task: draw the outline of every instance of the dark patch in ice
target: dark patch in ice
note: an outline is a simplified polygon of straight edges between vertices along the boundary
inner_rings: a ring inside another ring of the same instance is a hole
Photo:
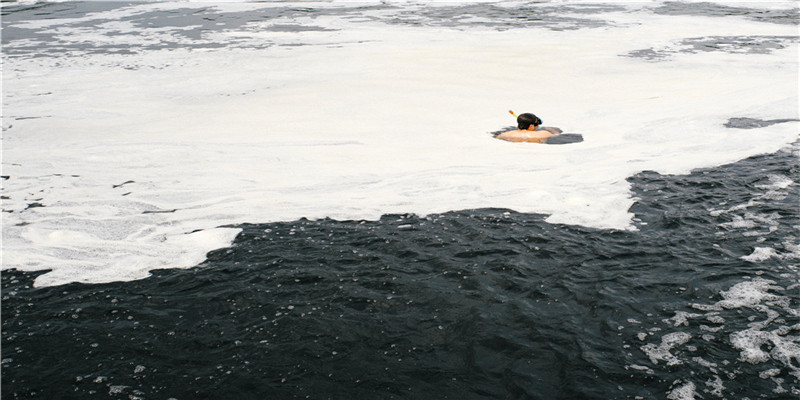
[[[430,26],[456,28],[467,27],[486,27],[502,30],[524,27],[540,27],[557,31],[608,26],[608,21],[588,16],[599,13],[624,10],[619,6],[594,4],[566,5],[552,6],[533,3],[511,8],[486,4],[427,7],[409,10],[385,4],[360,7],[318,8],[278,7],[273,6],[240,12],[221,12],[213,8],[185,8],[170,10],[148,11],[113,19],[108,18],[104,12],[133,4],[129,3],[97,3],[90,2],[36,6],[10,6],[4,9],[2,44],[6,56],[44,57],[61,56],[67,53],[85,54],[102,53],[134,54],[142,51],[180,48],[207,49],[223,47],[267,48],[278,43],[270,40],[254,40],[247,32],[289,32],[332,31],[323,27],[285,21],[332,16],[355,20],[414,26]],[[20,22],[34,21],[43,19],[64,19],[55,28],[80,28],[94,30],[102,24],[110,22],[124,22],[134,26],[133,30],[98,29],[106,38],[141,36],[156,28],[166,33],[157,40],[134,44],[72,40],[69,36],[49,28],[28,28]],[[209,32],[237,31],[245,33],[240,37],[233,36],[223,42],[213,41],[206,36]],[[299,42],[288,44],[294,46],[309,45],[298,38]],[[266,27],[262,24],[272,20],[280,22]],[[81,17],[80,21],[67,19]]]
[[[46,206],[41,203],[37,202],[33,202],[33,203],[28,204],[26,208],[23,210],[27,210],[33,208],[45,207]]]
[[[628,57],[640,58],[652,61],[659,61],[664,60],[675,54],[682,53],[718,52],[756,54],[766,54],[786,48],[791,43],[800,42],[800,36],[711,36],[707,37],[686,38],[677,43],[674,48],[667,48],[657,49],[651,48],[634,50],[622,55]]]
[[[112,185],[112,188],[116,188],[121,187],[128,184],[132,183],[136,183],[134,181],[130,180],[124,182],[122,182],[124,183]]]
[[[549,138],[545,141],[546,144],[555,145],[569,144],[574,143],[578,143],[583,142],[583,136],[580,134],[575,134],[567,133],[563,134]]]
[[[761,22],[796,25],[800,23],[800,9],[796,8],[779,10],[774,10],[758,9],[742,7],[735,7],[724,5],[705,2],[701,3],[673,2],[668,2],[653,10],[656,14],[667,15],[687,15],[717,17],[744,17]]]
[[[682,41],[681,45],[690,47],[680,51],[686,53],[709,52],[719,51],[731,53],[741,53],[764,54],[770,53],[774,50],[783,49],[787,47],[788,43],[798,42],[800,37],[796,36],[712,36],[714,37],[693,38],[689,38]]]
[[[121,1],[106,1],[104,2],[66,2],[62,3],[38,2],[34,4],[4,5],[0,12],[3,17],[15,16],[19,14],[24,14],[40,16],[45,15],[49,19],[58,19],[75,18],[83,16],[89,13],[109,11],[114,9],[126,7],[137,3]]]
[[[493,28],[500,30],[529,27],[541,27],[556,31],[571,30],[607,26],[609,22],[601,19],[572,16],[569,14],[589,15],[607,12],[622,11],[622,7],[612,5],[592,4],[581,4],[558,6],[541,6],[534,3],[511,8],[503,7],[491,4],[476,4],[447,7],[431,7],[418,10],[401,11],[389,18],[377,19],[385,23],[418,26],[439,26],[455,28],[476,26]]]
[[[266,31],[281,32],[295,32],[318,31],[333,31],[335,30],[316,26],[307,26],[292,24],[277,24],[269,27],[265,28]]]
[[[731,118],[723,125],[728,128],[749,129],[760,128],[781,123],[797,121],[800,121],[800,119],[781,119],[765,120],[750,118]]]
[[[661,60],[669,57],[669,53],[665,51],[657,51],[652,48],[644,49],[636,50],[626,53],[625,56],[637,58],[641,58],[652,61],[657,60]]]
[[[143,50],[155,50],[181,48],[209,49],[237,45],[253,48],[265,48],[274,45],[269,41],[245,41],[251,39],[233,37],[223,43],[208,40],[205,36],[207,32],[233,30],[249,30],[244,25],[276,19],[285,19],[354,13],[364,8],[354,7],[339,9],[268,8],[239,12],[226,13],[217,11],[212,8],[186,8],[145,12],[114,19],[104,18],[102,12],[132,4],[119,2],[119,6],[111,7],[102,3],[78,4],[82,5],[76,11],[68,7],[11,7],[2,22],[3,30],[2,41],[4,53],[11,56],[59,56],[69,52],[134,54]],[[17,23],[34,20],[84,17],[97,13],[97,17],[77,21],[67,21],[57,27],[78,28],[94,28],[101,24],[111,22],[127,22],[138,28],[135,32],[113,30],[102,32],[106,37],[125,36],[138,36],[153,29],[173,29],[157,43],[140,43],[136,45],[99,43],[78,41],[65,41],[62,34],[52,32],[51,28],[39,29],[29,29]],[[258,30],[277,32],[330,31],[324,27],[283,23]],[[16,41],[25,39],[33,42],[8,46]]]
[[[169,210],[146,210],[141,213],[143,214],[160,214],[173,213],[177,211],[177,209],[173,209]]]

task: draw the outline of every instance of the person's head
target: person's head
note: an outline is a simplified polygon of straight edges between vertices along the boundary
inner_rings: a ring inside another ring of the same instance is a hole
[[[532,125],[535,127],[541,126],[542,122],[543,121],[533,114],[529,113],[524,113],[517,116],[518,129],[523,130],[527,130]]]

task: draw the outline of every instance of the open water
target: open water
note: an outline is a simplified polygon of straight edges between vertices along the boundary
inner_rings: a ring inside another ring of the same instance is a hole
[[[3,5],[3,162],[2,397],[10,399],[427,398],[499,399],[788,399],[800,397],[800,180],[797,99],[797,8],[788,2],[735,4],[667,2],[594,4],[561,2],[437,3],[170,3],[64,2]],[[507,109],[532,112],[584,141],[555,146],[503,143],[487,134],[509,124]],[[507,77],[536,73],[530,93],[516,92]]]

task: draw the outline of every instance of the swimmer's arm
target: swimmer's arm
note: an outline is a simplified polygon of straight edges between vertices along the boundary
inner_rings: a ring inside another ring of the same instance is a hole
[[[512,134],[518,131],[507,131],[509,132],[504,132],[499,135],[495,136],[495,138],[508,141],[514,142],[518,142],[522,141],[522,139],[516,135]]]

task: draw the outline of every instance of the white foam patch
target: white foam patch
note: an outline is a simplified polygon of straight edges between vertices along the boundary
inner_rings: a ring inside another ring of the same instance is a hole
[[[777,190],[782,190],[787,188],[795,182],[785,176],[771,175],[768,177],[771,183],[762,185],[757,185],[757,187],[762,188]]]
[[[800,259],[800,243],[797,242],[798,238],[787,239],[783,244],[788,252],[782,255],[783,258],[792,260],[795,259]],[[797,268],[797,266],[794,267]]]
[[[688,342],[691,338],[690,334],[683,332],[674,332],[663,336],[662,341],[659,345],[649,344],[642,346],[641,349],[650,359],[653,364],[658,364],[659,361],[664,361],[669,366],[679,365],[684,362],[670,352],[674,347],[682,345]]]
[[[755,247],[752,253],[746,256],[742,256],[741,259],[746,261],[753,262],[759,262],[767,260],[773,257],[778,256],[778,253],[775,249],[767,247]]]
[[[663,320],[667,324],[677,326],[693,326],[693,321],[705,317],[706,320],[719,319],[713,323],[725,322],[718,314],[725,313],[729,320],[741,319],[742,309],[748,309],[759,313],[748,317],[747,328],[725,334],[727,340],[721,342],[712,335],[702,335],[704,339],[711,341],[717,346],[726,343],[739,352],[738,362],[762,365],[773,367],[759,373],[760,379],[772,379],[776,385],[774,390],[778,393],[785,391],[798,392],[800,377],[800,324],[787,322],[796,321],[800,314],[795,304],[796,296],[788,296],[783,293],[797,290],[797,285],[786,288],[777,285],[775,281],[756,278],[751,280],[738,283],[721,293],[722,300],[712,304],[693,304],[694,309],[708,312],[704,314],[677,312],[674,318]],[[731,379],[742,371],[732,373],[728,367],[729,361],[724,359],[721,365],[709,363],[698,356],[687,360],[680,354],[673,354],[672,349],[689,343],[692,338],[688,333],[678,331],[666,334],[661,339],[661,344],[650,343],[639,347],[654,365],[662,361],[668,365],[693,364],[707,369],[712,376],[706,383],[712,388],[709,392],[718,396],[724,389],[724,383],[720,377],[728,375]],[[724,334],[726,327],[720,326],[712,328],[702,324],[698,327],[703,331]],[[776,378],[780,375],[792,377],[793,379]],[[647,337],[639,335],[639,339],[643,340]],[[673,320],[681,324],[672,324]]]
[[[693,400],[698,394],[696,391],[696,386],[693,382],[688,382],[674,389],[667,395],[667,399],[672,400]]]
[[[797,114],[797,90],[786,83],[797,79],[796,44],[769,54],[677,53],[661,63],[621,56],[635,50],[677,43],[687,37],[795,34],[795,27],[736,19],[655,15],[637,5],[630,12],[604,13],[614,26],[558,32],[540,28],[515,29],[408,27],[329,16],[281,21],[329,28],[335,31],[267,32],[261,23],[206,33],[202,41],[230,45],[223,49],[142,51],[137,54],[69,54],[56,58],[3,57],[4,135],[3,139],[4,189],[3,237],[3,268],[52,269],[35,282],[40,285],[141,278],[154,268],[192,266],[208,251],[229,244],[236,230],[216,228],[228,224],[293,220],[299,218],[374,219],[385,213],[429,214],[469,208],[498,207],[550,215],[546,221],[611,229],[632,229],[628,177],[645,169],[674,174],[731,162],[756,154],[773,152],[797,139],[797,122],[749,130],[724,128],[729,117],[786,118]],[[58,33],[63,41],[130,44],[130,36],[107,36],[136,30],[118,18],[145,12],[204,5],[180,2],[138,5],[84,16],[79,21],[101,21],[93,28],[70,28],[57,19],[18,23]],[[585,135],[581,144],[550,146],[501,142],[486,133],[514,124],[506,110],[539,114],[546,124]],[[137,31],[140,43],[191,41],[176,30]],[[220,9],[276,7],[272,4],[220,4]],[[247,47],[267,43],[275,46],[255,49]],[[24,210],[33,201],[45,206]]]
[[[695,318],[702,317],[702,315],[694,313],[689,313],[681,311],[677,311],[675,316],[669,319],[664,320],[665,323],[671,323],[676,327],[681,325],[688,326],[689,322],[688,322],[690,318]]]
[[[713,395],[717,397],[723,397],[723,392],[725,389],[722,379],[718,376],[715,375],[713,380],[710,379],[706,381],[705,385],[710,388],[709,392]]]
[[[715,310],[732,309],[744,307],[753,308],[760,308],[765,301],[777,301],[785,298],[768,291],[781,288],[776,286],[774,281],[762,279],[753,279],[755,280],[742,282],[732,286],[729,290],[721,292],[722,300],[712,305],[695,305],[695,308],[703,310]]]
[[[742,217],[737,215],[733,217],[733,221],[721,224],[721,226],[730,228],[735,229],[748,229],[757,227],[756,222],[751,220],[747,220]]]

